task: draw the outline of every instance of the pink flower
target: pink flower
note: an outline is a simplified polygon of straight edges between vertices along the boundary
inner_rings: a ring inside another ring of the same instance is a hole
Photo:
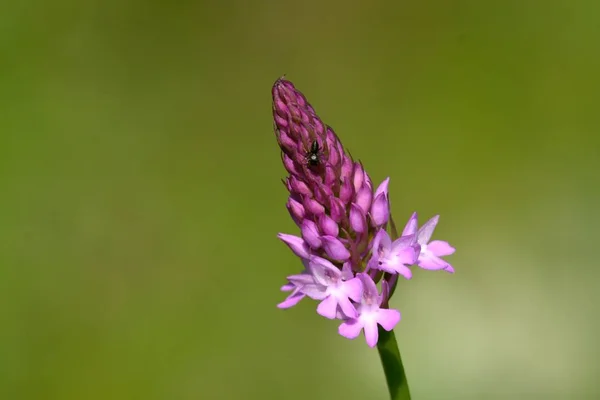
[[[288,308],[295,305],[306,296],[321,301],[317,308],[317,313],[332,320],[339,316],[344,318],[357,316],[356,310],[351,301],[358,302],[361,296],[362,290],[361,280],[354,278],[352,272],[347,268],[341,270],[327,260],[317,256],[311,256],[310,260],[303,260],[306,269],[299,274],[293,275],[287,277],[289,283],[281,287],[282,291],[289,291],[293,292],[277,307],[281,308]]]
[[[380,308],[382,301],[387,295],[387,283],[382,281],[382,292],[380,296],[375,283],[368,274],[361,273],[357,275],[362,283],[362,290],[361,301],[357,308],[358,317],[347,320],[340,325],[338,329],[339,334],[349,339],[354,339],[359,336],[361,330],[364,330],[365,340],[370,347],[374,347],[378,341],[378,325],[381,325],[384,329],[388,331],[392,330],[402,317],[398,310]]]
[[[313,255],[309,261],[309,269],[314,280],[314,284],[304,286],[301,290],[305,295],[316,300],[322,300],[317,308],[318,314],[330,319],[335,319],[338,314],[338,306],[345,317],[352,317],[356,316],[356,309],[350,300],[358,302],[360,298],[362,290],[361,282],[358,278],[354,278],[343,280],[346,274],[327,260]]]
[[[304,269],[299,273],[287,277],[287,283],[280,288],[288,296],[276,306],[283,309],[293,307],[306,297],[318,301],[317,313],[329,319],[340,319],[339,333],[348,338],[356,338],[363,330],[368,345],[374,347],[377,343],[379,329],[392,330],[400,319],[400,312],[386,308],[400,277],[412,279],[411,267],[416,264],[424,269],[454,271],[453,267],[441,257],[454,253],[455,249],[442,240],[429,242],[438,220],[437,215],[419,229],[415,212],[398,238],[390,207],[389,176],[376,187],[360,161],[355,160],[345,148],[335,131],[321,119],[303,94],[288,80],[283,77],[275,82],[272,88],[272,106],[275,137],[280,148],[282,161],[287,174],[283,182],[289,194],[286,205],[290,215],[300,230],[300,236],[281,233],[278,236],[302,262]],[[381,294],[377,291],[380,283]]]
[[[448,242],[436,240],[429,242],[437,224],[439,219],[439,215],[435,216],[428,221],[417,231],[417,214],[415,211],[409,220],[403,231],[403,236],[416,234],[416,239],[417,243],[420,247],[420,251],[417,262],[418,266],[424,269],[431,270],[445,270],[454,274],[454,269],[451,264],[441,258],[452,254],[456,251]]]
[[[394,274],[399,274],[407,279],[411,279],[412,273],[408,266],[415,263],[419,254],[419,247],[416,243],[416,235],[412,235],[402,236],[393,242],[387,233],[384,229],[380,229],[373,240],[372,256],[368,264],[369,268],[377,269]]]

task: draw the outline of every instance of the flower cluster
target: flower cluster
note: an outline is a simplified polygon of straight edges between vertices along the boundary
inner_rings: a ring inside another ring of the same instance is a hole
[[[272,88],[275,135],[281,150],[283,164],[289,175],[284,181],[289,196],[286,206],[292,218],[300,228],[301,236],[280,233],[279,237],[303,263],[305,269],[298,274],[289,276],[281,290],[290,293],[278,308],[290,308],[306,297],[319,301],[317,313],[327,318],[340,320],[339,333],[346,338],[355,339],[363,329],[368,346],[374,347],[378,340],[378,325],[389,332],[400,321],[400,311],[389,309],[388,302],[395,289],[398,275],[411,280],[413,264],[425,269],[454,272],[453,267],[440,257],[452,254],[455,250],[445,241],[429,241],[438,222],[438,216],[433,217],[419,228],[416,212],[410,217],[402,233],[398,235],[391,215],[388,191],[389,177],[374,189],[371,179],[359,161],[355,161],[346,151],[333,129],[322,122],[304,96],[287,79],[279,78]]]

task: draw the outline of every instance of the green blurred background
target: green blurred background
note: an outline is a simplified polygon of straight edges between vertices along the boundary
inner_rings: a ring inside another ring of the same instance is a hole
[[[416,209],[424,220],[439,212],[441,220],[435,237],[446,239],[458,249],[452,258],[456,275],[419,271],[413,280],[402,284],[392,302],[404,315],[396,330],[414,399],[589,399],[600,393],[597,339],[600,332],[597,247],[600,194],[599,168],[600,6],[597,1],[376,1],[357,3],[338,1],[57,1],[26,0],[0,3],[0,399],[386,399],[387,392],[377,354],[362,339],[350,341],[337,336],[337,323],[318,317],[310,300],[288,311],[277,310],[283,278],[301,268],[291,252],[275,238],[277,232],[297,233],[285,209],[284,172],[272,130],[270,88],[283,73],[304,92],[325,121],[333,127],[353,154],[362,160],[375,182],[391,175],[391,193],[395,218],[402,222]]]

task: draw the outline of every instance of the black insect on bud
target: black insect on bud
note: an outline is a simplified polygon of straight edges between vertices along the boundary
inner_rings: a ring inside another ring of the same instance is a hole
[[[310,151],[307,152],[306,156],[306,160],[309,166],[318,166],[320,163],[320,148],[318,143],[315,139],[312,143]]]

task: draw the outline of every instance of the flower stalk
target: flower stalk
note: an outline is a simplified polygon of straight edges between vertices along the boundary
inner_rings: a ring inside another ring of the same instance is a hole
[[[394,331],[388,331],[380,328],[379,333],[379,340],[377,346],[378,351],[384,372],[391,400],[410,400],[411,398],[407,379],[395,336]]]

